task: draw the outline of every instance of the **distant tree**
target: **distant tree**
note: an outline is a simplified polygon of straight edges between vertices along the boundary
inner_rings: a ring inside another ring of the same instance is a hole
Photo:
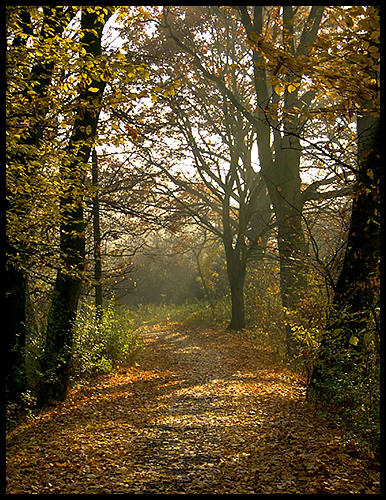
[[[179,304],[201,298],[201,292],[197,277],[197,271],[192,251],[188,242],[193,243],[198,238],[190,229],[176,231],[160,229],[147,236],[145,244],[137,252],[133,259],[133,271],[122,291],[121,302],[131,305],[154,303],[173,304]],[[122,293],[126,288],[126,294]]]

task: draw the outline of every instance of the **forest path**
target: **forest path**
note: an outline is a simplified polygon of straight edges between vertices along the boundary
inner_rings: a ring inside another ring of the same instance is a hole
[[[359,454],[353,445],[344,443],[339,432],[316,415],[304,399],[304,388],[298,378],[278,363],[272,353],[250,342],[244,335],[217,329],[204,329],[173,323],[143,327],[141,336],[146,346],[136,365],[96,379],[71,391],[68,400],[52,409],[42,411],[34,418],[13,430],[8,437],[7,493],[139,493],[264,493],[379,493],[379,473],[375,464]]]

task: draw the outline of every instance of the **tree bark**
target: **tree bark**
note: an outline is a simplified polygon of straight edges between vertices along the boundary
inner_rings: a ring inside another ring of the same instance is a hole
[[[92,184],[95,191],[93,198],[93,228],[94,250],[94,264],[95,296],[96,319],[99,323],[102,317],[103,299],[103,293],[101,280],[102,276],[101,241],[99,205],[99,178],[97,155],[94,147],[92,154]]]
[[[263,127],[258,137],[259,157],[263,174],[276,217],[278,229],[278,246],[280,266],[280,291],[283,307],[287,310],[296,310],[306,293],[307,287],[306,263],[307,257],[306,244],[302,221],[303,201],[300,188],[301,182],[299,170],[300,164],[300,142],[298,138],[285,136],[276,141],[276,150],[275,159],[273,159],[269,143],[269,126]],[[298,341],[294,338],[291,325],[287,324],[285,328],[287,356],[291,357],[296,353],[298,346]]]
[[[234,248],[233,246],[232,235],[227,231],[225,226],[223,241],[226,257],[227,272],[231,295],[231,320],[227,330],[242,330],[245,326],[244,286],[246,271],[246,250],[245,242],[240,241],[239,236]]]
[[[229,278],[230,287],[231,291],[231,321],[227,328],[231,330],[239,331],[245,328],[245,315],[244,296],[244,292],[245,270],[244,275],[240,274],[238,278],[236,279]],[[228,272],[228,278],[230,275],[229,270]]]
[[[245,326],[244,288],[245,276],[245,260],[240,254],[239,248],[234,249],[228,242],[224,244],[226,256],[228,280],[231,292],[231,297],[232,311],[231,320],[228,326],[228,330],[242,330]]]
[[[302,225],[301,206],[289,207],[285,198],[273,204],[278,223],[278,244],[280,268],[280,292],[282,304],[286,311],[294,311],[298,310],[307,290],[306,260],[307,260],[306,244]],[[295,339],[289,323],[286,323],[285,327],[286,341],[286,353],[289,358],[295,355],[300,345],[299,340]],[[294,190],[295,193],[300,191]]]

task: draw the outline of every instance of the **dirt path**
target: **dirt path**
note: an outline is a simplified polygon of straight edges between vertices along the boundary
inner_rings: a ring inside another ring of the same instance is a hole
[[[343,443],[340,433],[316,416],[304,399],[304,389],[299,380],[275,361],[271,353],[258,348],[242,336],[217,329],[201,329],[171,324],[148,327],[142,335],[147,348],[135,366],[74,389],[65,403],[45,411],[10,433],[8,437],[7,493],[264,493],[379,493],[379,475],[377,464],[361,456],[353,445]]]

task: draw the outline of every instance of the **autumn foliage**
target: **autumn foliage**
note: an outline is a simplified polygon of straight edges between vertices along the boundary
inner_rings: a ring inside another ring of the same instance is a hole
[[[380,444],[380,198],[381,176],[380,77],[380,9],[376,6],[177,6],[26,6],[6,6],[6,232],[5,305],[9,326],[6,337],[6,385],[8,448],[8,493],[377,493],[379,489],[378,463]]]

